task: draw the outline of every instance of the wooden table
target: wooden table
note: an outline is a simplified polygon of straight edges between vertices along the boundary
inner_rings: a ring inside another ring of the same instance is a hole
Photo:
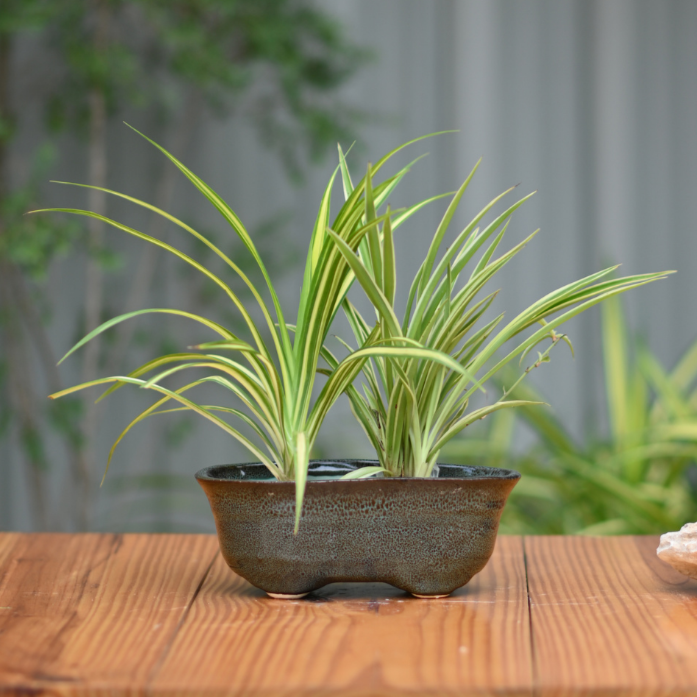
[[[407,693],[414,696],[479,695],[697,695],[697,586],[655,558],[656,537],[500,537],[488,567],[447,600],[419,600],[383,584],[334,584],[300,601],[272,600],[231,572],[221,559],[215,537],[187,535],[77,535],[0,533],[0,695],[195,695],[310,696],[374,697]]]

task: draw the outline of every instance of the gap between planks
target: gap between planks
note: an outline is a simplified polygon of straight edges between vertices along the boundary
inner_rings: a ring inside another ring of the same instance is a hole
[[[146,682],[148,688],[149,688],[160,668],[166,659],[173,644],[176,638],[199,594],[215,562],[219,555],[217,549],[209,563],[189,602],[187,604],[168,642],[163,649],[161,654],[154,665]]]
[[[232,573],[218,557],[177,634],[167,657],[148,686],[151,694],[190,694],[192,690],[209,695],[263,695],[268,696],[321,694],[382,696],[403,694],[450,695],[531,695],[528,607],[520,537],[501,537],[489,565],[466,586],[444,600],[419,600],[385,584],[333,584],[300,601],[274,601]]]
[[[656,557],[657,536],[645,537],[527,537],[524,541],[530,611],[534,690],[536,697],[564,695],[642,695],[697,695],[697,583],[679,574]]]
[[[656,538],[500,537],[490,564],[464,588],[445,601],[418,601],[387,586],[342,585],[317,592],[314,601],[271,601],[225,567],[214,536],[102,535],[39,535],[1,534],[0,539],[0,606],[15,606],[16,620],[0,610],[0,692],[8,695],[47,691],[77,696],[108,689],[111,694],[178,694],[296,695],[319,691],[341,695],[394,695],[405,692],[435,695],[533,694],[537,697],[556,695],[697,695],[697,584],[682,577],[655,557]],[[324,668],[299,654],[300,670],[291,663],[274,664],[273,652],[264,658],[263,635],[267,631],[285,646],[308,646],[330,662]]]
[[[215,536],[191,535],[19,534],[3,546],[6,535],[0,535],[0,605],[10,610],[0,611],[0,693],[7,695],[57,691],[64,695],[84,695],[108,685],[113,694],[133,693],[134,687],[143,688],[151,671],[179,625],[182,614],[190,608],[193,595],[202,582],[202,571],[208,569],[219,552]]]
[[[410,692],[433,695],[530,694],[530,666],[526,592],[521,538],[501,538],[489,565],[451,598],[437,601],[419,600],[384,584],[336,584],[316,593],[313,601],[288,602],[271,600],[230,571],[219,556],[215,536],[137,535],[48,535],[0,535],[0,587],[4,587],[1,605],[13,606],[11,614],[0,613],[0,692],[10,696],[48,692],[68,697],[102,694],[119,695],[205,694],[284,696],[321,692],[339,695],[394,695]],[[284,648],[269,655],[264,636]]]
[[[526,536],[521,536],[521,543],[523,558],[523,564],[525,575],[526,595],[527,599],[528,621],[529,632],[530,652],[531,695],[535,697],[535,687],[537,684],[535,657],[535,646],[531,605],[531,601],[529,577],[528,560],[526,548]]]

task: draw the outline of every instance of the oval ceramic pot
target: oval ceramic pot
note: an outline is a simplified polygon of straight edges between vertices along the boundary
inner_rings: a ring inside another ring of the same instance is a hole
[[[512,470],[439,464],[437,478],[379,478],[344,480],[338,478],[356,468],[378,464],[371,461],[311,461],[299,531],[294,535],[295,483],[276,481],[262,464],[216,466],[200,470],[196,475],[210,502],[217,529],[221,551],[227,565],[252,584],[275,597],[300,597],[329,583],[341,581],[383,581],[420,597],[442,597],[465,584],[485,566],[493,551],[501,513],[510,492],[521,476]]]

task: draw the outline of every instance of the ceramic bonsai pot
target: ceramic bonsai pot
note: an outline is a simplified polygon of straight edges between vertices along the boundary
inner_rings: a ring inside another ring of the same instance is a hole
[[[384,581],[419,597],[444,597],[463,585],[485,566],[493,551],[501,513],[507,497],[521,476],[513,470],[440,464],[437,478],[379,478],[344,480],[338,478],[357,467],[376,465],[373,461],[311,461],[299,532],[294,536],[295,492],[294,482],[278,482],[262,464],[225,465],[202,469],[195,475],[209,500],[215,520],[222,555],[229,566],[238,574],[273,597],[298,598],[329,583],[341,581]]]

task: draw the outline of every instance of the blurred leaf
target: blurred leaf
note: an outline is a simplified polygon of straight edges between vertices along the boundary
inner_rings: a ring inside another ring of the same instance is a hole
[[[195,429],[195,425],[193,419],[189,418],[182,418],[168,424],[165,430],[165,443],[168,448],[173,449],[182,445],[187,438],[191,436]]]
[[[52,426],[76,448],[81,448],[83,445],[83,439],[81,429],[81,421],[83,417],[84,410],[82,401],[76,398],[69,398],[58,402],[54,401],[50,401],[48,405],[49,415],[49,420]]]
[[[522,408],[516,413],[535,433],[538,442],[527,452],[517,452],[513,441],[509,441],[505,465],[521,471],[523,478],[513,492],[503,514],[501,530],[509,533],[606,535],[611,534],[653,534],[676,528],[697,517],[697,410],[688,400],[690,385],[693,379],[697,342],[688,349],[673,372],[667,372],[640,341],[630,342],[626,330],[626,323],[619,301],[603,305],[603,338],[608,412],[612,414],[612,428],[604,440],[587,439],[579,444],[569,437],[563,425],[549,408]],[[501,460],[496,450],[500,438],[492,427],[474,451],[463,438],[451,444],[445,456],[471,464],[499,464]],[[542,399],[529,385],[521,385],[511,393],[516,399]],[[504,375],[504,382],[514,378]]]

